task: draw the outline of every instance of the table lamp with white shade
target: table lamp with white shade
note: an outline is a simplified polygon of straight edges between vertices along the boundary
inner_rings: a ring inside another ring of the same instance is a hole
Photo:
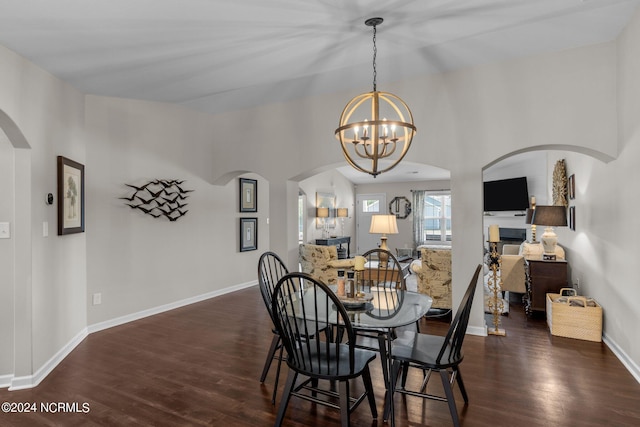
[[[372,215],[370,228],[369,232],[373,234],[382,234],[380,248],[387,251],[389,250],[386,242],[387,238],[386,234],[398,234],[398,229],[395,215]],[[380,267],[386,267],[389,259],[381,254],[380,263]]]
[[[342,235],[344,238],[344,218],[348,217],[348,208],[338,208],[337,211],[337,217],[340,218],[341,224],[341,229]]]
[[[316,210],[316,217],[318,218],[322,218],[322,228],[323,238],[327,238],[329,233],[328,232],[328,228],[329,208],[327,207],[317,207]]]
[[[567,226],[567,221],[566,208],[560,205],[546,206],[537,205],[533,213],[532,224],[546,226],[545,231],[540,238],[543,248],[543,260],[556,260],[556,255],[557,236],[555,233],[553,227],[562,226]]]

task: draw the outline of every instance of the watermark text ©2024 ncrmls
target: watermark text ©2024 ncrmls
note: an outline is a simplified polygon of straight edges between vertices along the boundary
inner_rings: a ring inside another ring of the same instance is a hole
[[[3,402],[0,406],[3,413],[33,413],[37,412],[46,413],[90,413],[90,406],[88,402]]]

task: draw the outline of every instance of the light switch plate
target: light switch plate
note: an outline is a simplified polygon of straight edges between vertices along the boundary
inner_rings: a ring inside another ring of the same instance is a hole
[[[9,239],[10,237],[10,223],[8,222],[0,222],[0,239]]]

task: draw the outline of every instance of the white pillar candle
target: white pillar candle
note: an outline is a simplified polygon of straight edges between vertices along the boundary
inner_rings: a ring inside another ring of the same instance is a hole
[[[362,256],[356,256],[355,259],[354,270],[359,271],[363,271],[367,259]]]
[[[494,224],[489,226],[489,242],[498,242],[500,241],[499,232],[499,226],[496,224]]]

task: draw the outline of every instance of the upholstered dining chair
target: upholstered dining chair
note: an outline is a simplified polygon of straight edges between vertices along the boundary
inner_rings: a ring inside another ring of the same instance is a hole
[[[262,254],[259,259],[258,266],[258,274],[260,291],[270,317],[273,324],[273,316],[271,310],[273,291],[277,282],[289,272],[284,263],[278,255],[269,251]],[[272,405],[275,401],[281,368],[283,348],[280,336],[274,326],[272,329],[273,335],[271,343],[260,379],[263,384],[274,359],[278,360],[272,397]]]
[[[462,347],[466,331],[479,275],[483,265],[478,265],[464,295],[446,336],[439,336],[423,334],[406,331],[394,341],[392,347],[393,372],[392,385],[397,378],[402,367],[402,378],[400,387],[391,391],[409,395],[448,402],[449,408],[454,426],[459,426],[459,420],[452,387],[453,382],[456,381],[465,402],[468,403],[468,398],[459,368],[463,358]],[[415,367],[423,370],[423,379],[419,391],[406,389],[407,374],[409,367]],[[445,397],[426,393],[426,386],[433,371],[439,372],[443,386]]]
[[[350,426],[350,415],[364,399],[368,400],[373,419],[377,419],[377,412],[370,373],[369,364],[376,356],[375,352],[356,348],[353,328],[346,310],[338,298],[327,285],[307,274],[298,272],[288,274],[279,280],[274,290],[272,302],[272,310],[275,324],[287,353],[286,361],[289,371],[275,423],[276,427],[281,425],[291,397],[293,396],[330,407],[340,406],[342,426]],[[326,324],[340,325],[347,342],[335,339],[336,335],[322,333]],[[350,380],[362,378],[365,390],[357,397],[351,397]],[[305,379],[298,385],[297,381],[300,375]],[[338,391],[335,390],[335,382],[338,382]]]

